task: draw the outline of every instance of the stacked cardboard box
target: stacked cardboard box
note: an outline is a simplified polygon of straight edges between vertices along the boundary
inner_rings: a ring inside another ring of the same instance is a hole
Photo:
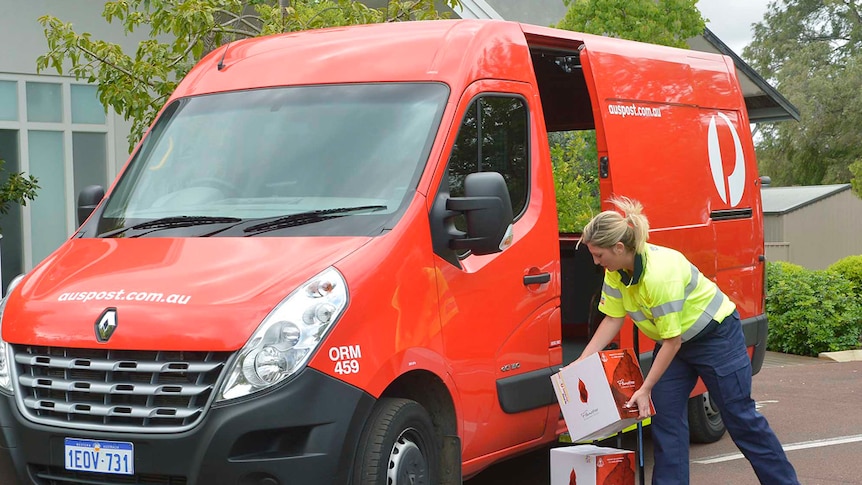
[[[589,445],[578,445],[551,449],[551,485],[635,485],[635,456],[632,451]]]
[[[557,373],[551,376],[552,383],[571,437],[573,442],[601,439],[608,437],[639,421],[637,408],[624,406],[632,395],[643,383],[643,375],[632,348],[599,352],[564,367]],[[650,415],[655,413],[651,403]]]

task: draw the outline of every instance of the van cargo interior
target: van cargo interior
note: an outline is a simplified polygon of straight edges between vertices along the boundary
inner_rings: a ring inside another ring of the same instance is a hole
[[[562,317],[563,365],[573,362],[581,353],[602,317],[597,308],[603,277],[603,269],[594,264],[586,246],[577,247],[578,235],[561,235],[560,240],[562,283],[561,311]],[[591,102],[578,52],[574,51],[533,48],[531,54],[543,108],[546,126],[549,132],[581,130],[593,130],[595,126]]]

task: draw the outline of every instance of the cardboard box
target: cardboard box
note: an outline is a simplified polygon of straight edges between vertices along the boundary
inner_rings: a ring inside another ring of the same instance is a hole
[[[587,445],[552,448],[550,457],[551,475],[550,485],[635,485],[635,456],[633,451]]]
[[[643,376],[639,365],[632,349],[619,349],[599,352],[564,367],[557,373],[550,377],[570,435],[573,442],[606,438],[639,421],[637,407],[627,408],[625,404],[643,383]],[[650,415],[654,414],[654,409],[650,402]]]

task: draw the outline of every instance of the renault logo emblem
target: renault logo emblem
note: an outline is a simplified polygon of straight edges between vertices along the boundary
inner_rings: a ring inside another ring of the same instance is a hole
[[[97,320],[95,324],[95,332],[97,340],[102,343],[107,342],[114,332],[118,324],[117,309],[112,307],[110,308],[106,308]]]
[[[718,115],[730,129],[734,145],[734,154],[735,158],[733,172],[727,176],[724,170],[721,151],[719,143],[718,130],[715,115],[711,118],[708,129],[708,155],[714,183],[723,202],[727,203],[732,207],[736,206],[741,201],[745,186],[745,160],[741,142],[735,127],[728,116],[719,112]]]

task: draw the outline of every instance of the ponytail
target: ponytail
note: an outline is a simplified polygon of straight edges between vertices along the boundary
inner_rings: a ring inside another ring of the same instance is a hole
[[[640,202],[623,196],[610,198],[609,202],[616,206],[619,211],[609,210],[601,212],[590,221],[584,229],[580,242],[603,248],[609,248],[621,241],[627,249],[635,253],[644,252],[649,233],[649,223],[647,218],[643,213],[643,208]]]

